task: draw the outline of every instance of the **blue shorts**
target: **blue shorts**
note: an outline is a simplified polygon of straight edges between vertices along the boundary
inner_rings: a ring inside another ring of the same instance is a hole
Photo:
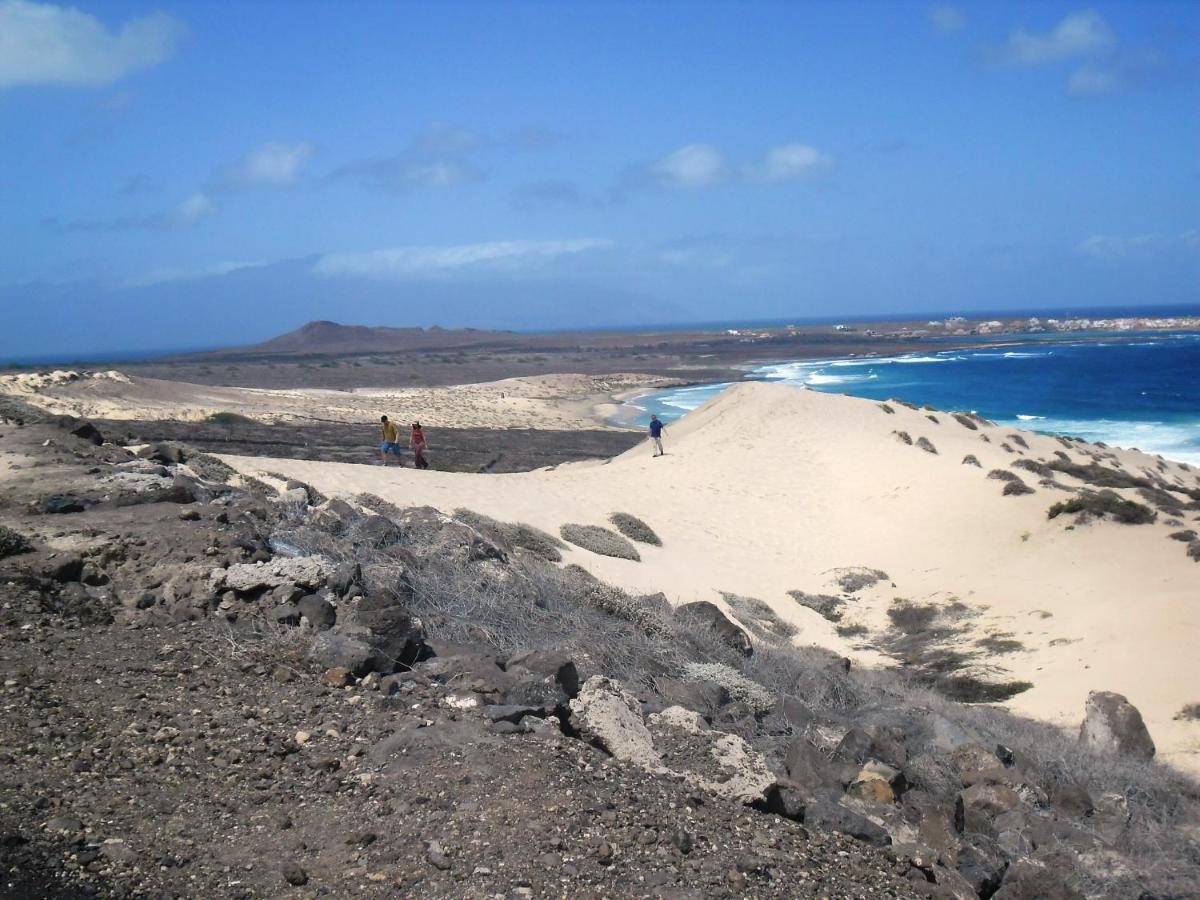
[[[380,446],[380,450],[385,453],[391,453],[397,456],[401,456],[401,448],[398,443],[390,442],[383,442]]]

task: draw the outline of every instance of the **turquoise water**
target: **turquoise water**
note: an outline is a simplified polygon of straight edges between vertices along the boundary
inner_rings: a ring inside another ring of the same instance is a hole
[[[1002,423],[1047,433],[1068,434],[1123,447],[1134,447],[1185,462],[1200,464],[1200,333],[1156,333],[1088,341],[1045,338],[1018,345],[979,344],[967,348],[883,357],[785,361],[751,369],[750,378],[824,391],[877,399],[895,398],[948,410],[970,410]],[[701,405],[729,384],[709,384],[662,390],[629,401],[633,420],[644,424],[653,412],[669,423]]]

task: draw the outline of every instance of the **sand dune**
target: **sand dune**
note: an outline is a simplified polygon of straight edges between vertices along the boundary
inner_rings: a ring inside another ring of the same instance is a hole
[[[663,538],[663,547],[639,546],[642,562],[602,557],[577,548],[564,555],[604,579],[637,592],[663,591],[675,603],[705,598],[723,603],[722,592],[758,598],[800,629],[796,641],[826,645],[866,662],[885,662],[897,599],[943,610],[947,644],[975,655],[974,670],[1034,683],[1009,702],[1014,709],[1063,724],[1077,725],[1089,689],[1124,692],[1142,710],[1164,760],[1200,772],[1200,725],[1172,719],[1185,704],[1200,702],[1200,565],[1190,560],[1161,512],[1153,525],[1124,525],[1104,519],[1073,526],[1070,515],[1048,520],[1047,508],[1071,492],[1039,485],[1039,476],[1010,466],[1018,459],[1052,460],[1056,450],[1075,461],[1117,464],[1132,474],[1152,473],[1171,484],[1200,487],[1195,471],[1133,451],[1111,451],[986,424],[973,431],[948,415],[896,406],[890,414],[875,402],[753,382],[735,386],[667,431],[668,456],[653,459],[645,445],[604,463],[585,463],[521,474],[484,476],[231,456],[228,461],[245,473],[271,471],[308,481],[328,493],[372,492],[398,504],[467,507],[507,521],[525,521],[554,533],[566,522],[602,525],[615,510],[639,515]],[[848,566],[883,570],[889,578],[846,597],[835,583]],[[794,601],[792,591],[836,596],[845,603],[837,623]],[[1002,496],[1003,482],[986,477],[993,468],[1015,471],[1034,491],[1024,496]],[[1069,475],[1054,476],[1068,488],[1083,485]],[[967,453],[979,458],[979,468],[961,463]],[[917,447],[925,437],[937,453]],[[1195,510],[1182,514],[1194,528]]]
[[[485,383],[435,387],[360,388],[351,390],[297,389],[285,390],[211,386],[127,376],[120,372],[62,372],[0,376],[0,392],[15,395],[55,413],[95,418],[132,420],[167,419],[198,422],[216,413],[232,413],[268,423],[375,422],[382,413],[399,420],[419,419],[432,427],[572,429],[609,427],[594,412],[614,393],[664,384],[664,379],[639,374],[530,376]]]

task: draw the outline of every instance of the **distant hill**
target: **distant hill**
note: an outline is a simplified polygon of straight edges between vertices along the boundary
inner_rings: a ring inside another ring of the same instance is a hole
[[[415,350],[425,351],[444,350],[510,342],[515,333],[510,331],[490,331],[471,328],[447,329],[436,326],[428,328],[414,327],[402,328],[379,326],[345,325],[326,320],[312,321],[295,330],[250,347],[234,348],[198,355],[209,356],[277,356],[342,355],[362,353],[391,353]]]

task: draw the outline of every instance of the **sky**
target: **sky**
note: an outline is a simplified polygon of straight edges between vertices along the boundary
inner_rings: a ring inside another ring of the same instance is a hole
[[[271,2],[0,2],[0,358],[233,345],[259,341],[317,318],[359,324],[471,326],[527,329],[1016,309],[1200,303],[1200,3],[1189,2],[737,2]]]

